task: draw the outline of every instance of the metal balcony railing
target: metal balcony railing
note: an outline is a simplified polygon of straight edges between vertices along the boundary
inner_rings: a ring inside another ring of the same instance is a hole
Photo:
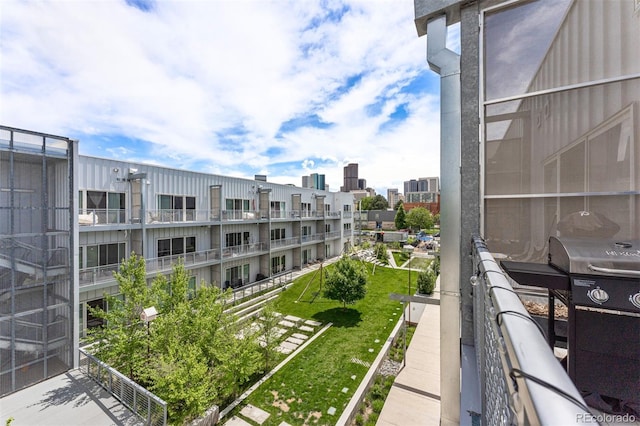
[[[180,258],[183,260],[185,266],[210,263],[220,261],[221,257],[221,251],[219,248],[195,252],[147,259],[145,261],[147,274],[171,270],[175,262]],[[84,286],[96,284],[101,282],[113,280],[113,273],[119,271],[120,263],[83,269],[79,271],[79,275],[80,287]]]
[[[482,406],[482,425],[544,425],[557,424],[568,425],[585,423],[591,415],[584,401],[564,369],[549,347],[543,332],[529,315],[501,269],[488,250],[481,237],[474,237],[472,247],[475,274],[472,278],[476,358],[479,378]]]
[[[262,217],[260,211],[254,211],[232,210],[223,210],[221,216],[223,221],[233,221],[252,220],[267,219],[267,217]]]
[[[195,222],[239,221],[260,220],[293,220],[303,218],[313,218],[318,219],[322,218],[337,219],[341,217],[344,212],[334,211],[329,212],[321,211],[293,210],[279,210],[263,211],[253,210],[249,211],[237,210],[225,210],[218,212],[207,210],[177,209],[161,209],[157,210],[146,210],[144,224],[153,224]],[[92,226],[125,224],[142,222],[141,215],[139,209],[80,209],[78,215],[78,222],[80,226]]]
[[[266,251],[266,247],[265,243],[259,242],[257,243],[245,244],[236,246],[226,247],[222,249],[222,258],[227,259],[227,258],[241,256],[259,252]]]
[[[78,224],[82,226],[109,225],[107,224],[123,224],[127,223],[127,218],[126,216],[127,210],[123,209],[80,209],[78,216]]]
[[[326,233],[325,234],[325,238],[328,239],[338,238],[341,237],[341,231],[331,231]]]
[[[140,213],[139,209],[80,209],[78,215],[78,223],[82,226],[89,226],[112,225],[132,223],[141,223]],[[208,210],[176,209],[161,209],[157,210],[146,210],[144,224],[168,223],[195,222],[203,222],[220,221],[221,213]]]
[[[295,214],[294,211],[280,210],[271,210],[270,213],[270,217],[272,220],[275,219],[290,219],[295,218]]]
[[[143,420],[145,425],[167,425],[167,403],[157,396],[147,390],[116,370],[87,352],[83,349],[79,349],[79,367],[82,372],[95,381],[113,396]]]
[[[284,247],[294,245],[300,244],[300,238],[296,237],[292,237],[288,238],[271,240],[271,247],[272,249]]]

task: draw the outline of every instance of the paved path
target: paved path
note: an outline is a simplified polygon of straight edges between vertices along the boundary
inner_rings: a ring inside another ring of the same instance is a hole
[[[406,364],[395,380],[386,400],[377,422],[376,426],[423,426],[440,424],[440,305],[425,305],[413,337],[407,350]],[[439,299],[439,282],[433,297]]]
[[[135,415],[109,394],[95,382],[78,370],[70,370],[65,373],[4,397],[0,399],[0,423],[4,424],[8,418],[14,417],[13,425],[24,425],[71,426],[78,425],[91,425],[95,426],[112,425],[139,425],[144,423]]]

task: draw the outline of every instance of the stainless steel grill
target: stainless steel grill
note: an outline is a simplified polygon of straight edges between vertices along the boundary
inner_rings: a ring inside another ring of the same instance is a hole
[[[501,266],[519,284],[548,288],[550,294],[549,309],[549,338],[552,345],[555,340],[553,329],[553,303],[556,296],[568,306],[567,371],[576,386],[585,396],[586,401],[602,401],[603,405],[597,407],[612,412],[630,412],[637,415],[640,408],[640,240],[616,241],[591,238],[563,238],[549,237],[549,263],[545,264],[503,261]]]

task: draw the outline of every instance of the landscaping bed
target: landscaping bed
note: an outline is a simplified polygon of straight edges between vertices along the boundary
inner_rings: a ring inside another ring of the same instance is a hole
[[[388,299],[391,292],[407,292],[408,271],[379,267],[375,269],[375,275],[370,275],[374,267],[367,265],[369,272],[369,281],[366,298],[343,309],[340,303],[322,297],[321,282],[318,276],[312,281],[311,273],[299,278],[275,301],[275,309],[284,315],[291,315],[333,325],[248,397],[244,402],[233,410],[225,420],[238,413],[247,405],[258,407],[269,414],[263,425],[280,425],[283,421],[293,425],[303,424],[326,425],[335,424],[402,314],[402,303]]]

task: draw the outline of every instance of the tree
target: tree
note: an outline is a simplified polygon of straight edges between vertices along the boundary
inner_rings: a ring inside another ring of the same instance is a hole
[[[433,226],[433,217],[430,211],[425,208],[421,207],[415,207],[408,212],[406,216],[406,222],[409,227],[413,230],[428,229]]]
[[[394,220],[396,229],[404,229],[407,227],[406,220],[406,214],[404,209],[403,204],[399,203],[399,205],[396,211],[395,219]]]
[[[401,200],[398,200],[394,206],[393,207],[393,208],[396,212],[400,206],[404,204],[405,203]]]
[[[264,369],[265,373],[269,371],[271,367],[271,363],[277,358],[275,352],[280,340],[278,331],[280,318],[276,314],[274,306],[272,302],[265,305],[262,311],[259,326],[259,335],[258,339],[260,344],[264,360]]]
[[[94,316],[103,320],[104,326],[90,330],[89,334],[96,342],[93,348],[94,355],[123,373],[133,380],[139,380],[146,364],[148,339],[148,330],[140,318],[142,310],[151,306],[148,286],[146,280],[145,259],[134,254],[120,266],[120,271],[114,274],[119,286],[121,296],[105,295],[107,310],[98,307],[89,309]]]
[[[219,370],[223,373],[220,381],[223,386],[226,393],[230,393],[234,398],[238,396],[241,386],[245,383],[259,370],[260,360],[259,346],[257,342],[256,334],[249,329],[246,329],[241,332],[237,323],[233,323],[223,330],[221,330],[226,336],[215,349],[217,358],[220,362],[219,366]]]
[[[381,195],[377,195],[374,197],[364,197],[361,201],[361,210],[386,210],[388,207],[388,203],[386,199]]]
[[[364,266],[359,261],[352,259],[347,256],[343,256],[334,264],[334,268],[327,272],[327,276],[325,280],[325,284],[324,297],[334,300],[342,302],[344,308],[348,304],[354,304],[355,302],[364,298],[366,294],[366,286],[368,279],[367,271]]]
[[[235,322],[232,314],[225,312],[226,294],[216,287],[203,285],[193,294],[189,294],[188,287],[190,275],[180,260],[176,263],[169,278],[157,276],[149,288],[147,284],[144,259],[133,255],[121,265],[116,277],[122,294],[118,297],[106,295],[109,310],[91,309],[92,313],[105,321],[104,327],[90,331],[97,340],[92,350],[97,357],[149,389],[168,403],[170,422],[182,424],[184,419],[198,415],[207,407],[238,393],[241,386],[260,369],[260,354],[255,334],[248,334],[241,338],[239,326]],[[153,322],[145,323],[140,319],[141,310],[155,305],[159,315]]]

